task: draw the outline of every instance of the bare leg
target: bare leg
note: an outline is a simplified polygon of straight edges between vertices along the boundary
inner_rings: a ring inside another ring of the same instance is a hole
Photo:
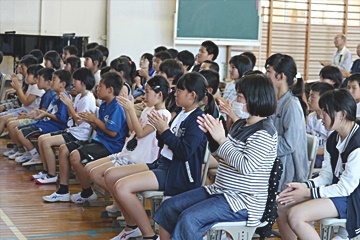
[[[17,130],[16,128],[19,124],[20,123],[16,120],[9,121],[8,119],[7,123],[7,127],[9,132],[9,135],[12,141],[18,146],[20,146],[20,142],[18,141],[16,136]]]
[[[276,221],[277,223],[277,225],[281,234],[282,239],[287,240],[297,239],[297,237],[290,227],[288,221],[287,216],[289,209],[299,203],[295,203],[295,204],[284,205],[278,204],[278,209],[277,214],[278,212],[278,217]]]
[[[44,163],[46,163],[48,170],[49,174],[55,176],[56,172],[56,162],[55,155],[52,148],[54,146],[59,146],[66,143],[62,135],[50,136],[50,134],[46,134],[41,144],[41,148],[39,147],[41,149],[42,153],[40,151],[40,154],[44,160]]]
[[[114,167],[113,163],[111,162],[110,158],[106,157],[104,158],[102,158],[93,162],[88,163],[85,167],[85,173],[89,176],[91,180],[103,188],[107,190],[107,187],[104,180],[104,175],[105,171],[109,168]]]
[[[162,227],[159,225],[159,229],[160,239],[163,240],[171,240],[171,234]]]
[[[27,149],[26,150],[30,151],[30,150],[34,149],[34,145],[26,138],[24,136],[21,130],[18,130],[17,135],[18,139],[22,146],[23,146]]]
[[[64,144],[60,146],[59,153],[59,161],[60,169],[59,173],[60,177],[60,184],[64,185],[68,185],[69,180],[70,176],[70,166],[69,157],[69,153],[68,149],[65,144]]]
[[[41,161],[43,166],[43,170],[48,171],[48,167],[46,162],[44,158],[44,152],[42,148],[43,148],[43,142],[45,141],[46,137],[50,137],[50,134],[44,134],[46,135],[41,135],[38,139],[38,146],[40,158]]]
[[[85,173],[83,164],[81,163],[81,159],[80,154],[78,150],[75,150],[70,153],[70,162],[73,168],[80,183],[82,188],[85,189],[90,188],[91,186],[89,179],[89,178]]]
[[[157,179],[155,175],[152,171],[146,171],[144,172],[138,173],[119,179],[116,183],[114,187],[114,193],[115,197],[118,201],[120,209],[124,208],[129,216],[124,216],[126,222],[130,225],[137,225],[140,229],[144,237],[149,237],[155,235],[151,227],[146,213],[141,202],[138,199],[135,193],[140,192],[146,190],[159,190],[159,185]]]
[[[0,134],[2,134],[5,128],[7,119],[13,118],[12,117],[12,116],[10,113],[9,115],[1,116],[0,119]]]

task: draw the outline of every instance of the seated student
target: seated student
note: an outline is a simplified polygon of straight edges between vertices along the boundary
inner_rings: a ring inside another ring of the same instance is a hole
[[[136,71],[136,76],[134,80],[135,82],[134,93],[133,95],[135,99],[140,96],[141,96],[145,94],[144,89],[145,91],[145,84],[148,79],[145,78],[148,76],[152,76],[154,72],[154,71],[152,67],[152,63],[153,55],[149,53],[145,53],[141,56],[140,60],[140,64],[139,62],[140,69]]]
[[[56,94],[56,93],[51,90],[52,80],[52,76],[55,70],[51,68],[43,68],[38,71],[38,79],[37,84],[38,88],[43,90],[46,92],[42,95],[38,110],[37,108],[33,110],[29,113],[22,113],[16,118],[11,118],[7,120],[6,125],[9,132],[10,139],[14,142],[15,145],[13,149],[9,149],[5,152],[2,154],[10,159],[14,159],[24,154],[25,150],[21,145],[17,139],[17,131],[16,127],[20,125],[25,125],[35,121],[34,118],[40,113],[39,109],[43,111],[46,111]]]
[[[62,56],[64,63],[65,63],[68,58],[71,57],[77,57],[78,53],[78,50],[76,46],[74,45],[68,45],[63,48],[63,52]]]
[[[128,239],[131,237],[137,237],[142,235],[144,239],[157,239],[151,227],[147,216],[142,204],[137,198],[135,193],[147,190],[157,190],[164,191],[164,196],[173,196],[188,190],[196,188],[201,185],[201,167],[204,156],[206,143],[206,138],[204,134],[197,125],[196,120],[204,112],[199,108],[201,101],[206,100],[207,88],[207,83],[204,77],[198,73],[188,73],[180,78],[177,83],[176,98],[176,103],[183,109],[168,126],[167,120],[158,113],[153,111],[148,116],[149,122],[157,129],[157,133],[161,135],[161,139],[165,144],[160,156],[156,161],[150,164],[135,164],[108,169],[105,173],[105,184],[112,194],[124,217],[126,222],[126,227],[120,234],[112,239]]]
[[[27,89],[27,85],[25,81],[26,79],[27,72],[27,68],[31,65],[37,64],[37,60],[34,56],[30,55],[25,55],[20,61],[20,65],[19,69],[23,79],[22,78],[23,84],[23,90],[26,91]],[[20,107],[19,102],[16,98],[12,98],[14,99],[8,99],[1,102],[0,103],[0,112],[7,111],[7,110]],[[4,94],[7,95],[10,93],[15,92],[14,89],[11,89]]]
[[[90,42],[92,43],[88,43],[85,48],[86,48],[86,51],[93,49],[97,46],[100,45],[96,42]]]
[[[326,66],[321,69],[319,74],[320,78],[320,82],[324,82],[328,83],[334,87],[335,88],[339,88],[342,82],[342,76],[341,72],[338,67],[334,66]]]
[[[103,59],[102,63],[99,67],[99,69],[103,69],[102,68],[107,66],[107,62],[106,62],[108,58],[109,54],[109,49],[106,47],[102,45],[98,45],[93,49],[97,49],[100,50],[103,55]]]
[[[310,222],[325,218],[345,218],[353,224],[346,225],[350,238],[355,237],[355,233],[359,226],[359,216],[355,215],[355,208],[359,198],[360,161],[360,133],[359,126],[356,119],[356,103],[350,93],[344,89],[327,91],[320,98],[319,105],[322,110],[322,118],[325,126],[328,131],[334,130],[327,140],[322,170],[317,178],[308,180],[305,182],[292,182],[287,184],[287,188],[279,194],[278,202],[279,208],[279,219],[283,223],[278,226],[283,239],[320,239],[318,233],[309,223]]]
[[[60,99],[67,107],[70,117],[67,124],[67,129],[64,131],[53,132],[48,134],[41,135],[38,140],[38,146],[40,157],[39,161],[32,163],[34,164],[43,163],[43,170],[37,174],[33,175],[32,178],[35,179],[35,183],[43,184],[54,183],[58,180],[56,173],[55,155],[51,148],[54,146],[59,146],[63,144],[70,144],[70,142],[82,141],[86,141],[90,138],[92,131],[90,124],[81,120],[76,113],[83,112],[96,112],[96,107],[95,98],[91,91],[95,84],[95,79],[93,73],[87,68],[80,68],[74,72],[73,76],[74,82],[74,88],[78,93],[74,101],[64,93],[60,93]]]
[[[194,56],[191,52],[187,50],[182,50],[184,51],[179,52],[175,59],[181,62],[183,66],[184,74],[188,73],[191,69],[193,66],[195,61],[195,57]]]
[[[38,108],[41,100],[41,98],[45,91],[38,88],[37,83],[38,75],[38,71],[44,67],[37,65],[32,65],[27,69],[26,82],[29,86],[25,94],[24,93],[22,87],[22,81],[17,78],[16,74],[11,74],[11,81],[12,79],[11,85],[15,90],[18,97],[18,100],[22,103],[22,107],[14,109],[10,109],[7,111],[0,113],[0,134],[2,134],[6,126],[7,119],[18,117],[22,113],[30,113],[33,109]]]
[[[159,46],[155,48],[154,51],[154,55],[155,55],[160,52],[168,50],[167,49],[167,47],[163,46]]]
[[[39,49],[34,49],[30,51],[29,54],[30,55],[34,56],[37,60],[37,64],[42,64],[43,62],[43,52]]]
[[[307,118],[307,124],[306,129],[307,133],[311,134],[317,137],[318,141],[318,147],[317,154],[314,166],[317,168],[321,168],[324,157],[324,150],[327,139],[331,132],[326,129],[322,122],[321,115],[321,110],[318,104],[320,97],[326,92],[335,88],[331,85],[324,82],[317,82],[312,85],[309,95],[308,102],[308,109],[313,112],[309,114]]]
[[[100,50],[96,49],[89,49],[91,50],[87,50],[84,54],[85,61],[84,62],[84,66],[90,69],[93,73],[95,77],[95,86],[92,91],[94,91],[97,87],[99,84],[101,78],[100,73],[100,68],[99,68],[101,65],[103,60],[103,56]]]
[[[235,86],[236,84],[239,80],[247,71],[252,70],[252,64],[251,60],[247,56],[241,55],[236,55],[231,58],[229,62],[229,69],[230,77],[233,81],[227,83],[224,91],[223,97],[219,99],[225,103],[229,103],[231,104],[235,101],[236,97],[236,93]]]
[[[62,69],[61,58],[59,54],[55,51],[51,50],[51,51],[46,52],[44,56],[45,63],[45,67],[50,68],[54,68],[56,70]]]
[[[75,71],[76,70],[80,68],[81,66],[81,61],[79,57],[75,56],[71,56],[69,57],[65,60],[64,61],[65,66],[64,69],[65,70],[69,71],[71,74],[72,75]]]
[[[65,129],[68,117],[68,113],[66,105],[60,100],[60,95],[65,92],[67,94],[65,89],[69,84],[71,80],[71,74],[65,70],[58,70],[53,73],[52,84],[51,89],[57,94],[53,100],[50,107],[45,111],[41,110],[39,115],[34,120],[39,120],[26,125],[18,126],[17,139],[22,146],[28,151],[21,156],[15,158],[15,161],[19,163],[23,163],[24,166],[33,164],[31,162],[37,162],[40,157],[36,149],[33,144],[28,138],[40,135]],[[25,164],[26,161],[29,161],[29,163]]]
[[[251,52],[244,52],[239,55],[241,56],[245,56],[249,57],[252,63],[252,68],[253,70],[256,64],[256,56]]]
[[[249,118],[237,120],[226,138],[222,123],[208,114],[198,117],[197,121],[202,131],[206,133],[209,143],[210,151],[219,158],[219,165],[218,172],[213,185],[198,188],[175,196],[162,202],[153,218],[160,226],[160,239],[189,239],[200,240],[214,223],[226,221],[247,221],[248,226],[256,226],[262,217],[267,200],[268,192],[268,184],[271,170],[277,154],[277,132],[270,117],[276,111],[276,100],[274,87],[270,79],[263,74],[252,74],[244,76],[236,85],[238,96],[236,101],[245,104],[243,110],[249,113]]]
[[[159,68],[162,62],[168,59],[172,59],[170,54],[169,53],[165,51],[161,51],[161,52],[156,53],[153,58],[153,65],[152,65],[155,72],[154,74],[157,74],[159,72]]]
[[[123,97],[118,97],[118,102],[125,110],[126,118],[129,128],[132,132],[121,152],[117,153],[87,164],[85,167],[85,171],[93,182],[106,189],[106,186],[104,180],[104,173],[108,168],[131,164],[150,163],[157,159],[159,152],[158,140],[156,138],[156,130],[148,121],[148,116],[151,111],[156,111],[167,119],[167,124],[171,118],[171,114],[165,107],[165,100],[169,93],[169,84],[165,78],[161,76],[155,76],[147,81],[145,88],[145,100],[147,107],[143,110],[140,119],[137,118],[133,103],[129,100]],[[111,206],[109,206],[105,209],[110,212],[115,212],[119,211],[116,203]]]
[[[215,61],[219,53],[219,49],[217,45],[214,42],[210,41],[203,41],[199,49],[199,51],[197,55],[197,65],[194,66],[192,71],[198,72],[199,71],[200,71],[201,64],[206,60]]]
[[[124,82],[121,90],[120,94],[129,98],[132,94],[132,88],[131,88],[133,81],[133,77],[135,76],[136,72],[136,66],[134,62],[126,56],[122,56],[120,57],[115,59],[111,61],[110,65],[111,69],[110,71],[117,72],[122,78]]]
[[[208,60],[206,60],[201,64],[200,69],[199,71],[206,70],[210,70],[210,69],[215,71],[218,72],[219,72],[219,66],[216,62]]]
[[[60,173],[60,186],[57,191],[48,196],[44,196],[43,200],[47,202],[67,201],[71,201],[75,203],[81,203],[88,199],[90,201],[98,198],[91,188],[88,176],[85,173],[83,164],[120,152],[124,145],[126,136],[128,132],[128,128],[126,122],[125,112],[121,106],[117,104],[116,96],[118,96],[122,87],[123,83],[120,75],[114,72],[109,72],[102,75],[98,91],[98,96],[103,102],[99,109],[99,118],[95,113],[87,112],[78,113],[80,119],[90,124],[96,132],[96,137],[86,142],[72,142],[61,145],[59,151]],[[81,193],[72,194],[71,197],[68,189],[68,184],[70,172],[70,166],[72,166],[81,185],[82,189]]]
[[[347,88],[355,100],[357,104],[357,108],[356,115],[357,118],[360,118],[360,73],[356,73],[358,74],[354,74],[349,77],[348,78],[348,83]]]

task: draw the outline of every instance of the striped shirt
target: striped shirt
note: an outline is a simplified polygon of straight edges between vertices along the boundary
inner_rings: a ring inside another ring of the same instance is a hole
[[[250,126],[244,126],[247,120],[239,120],[234,123],[228,135],[228,139],[218,147],[218,149],[212,154],[220,158],[217,175],[214,184],[210,186],[204,186],[209,194],[223,194],[234,213],[245,208],[248,212],[247,226],[254,226],[258,225],[264,211],[267,199],[268,191],[268,185],[271,169],[277,154],[277,133],[271,119],[268,118]]]

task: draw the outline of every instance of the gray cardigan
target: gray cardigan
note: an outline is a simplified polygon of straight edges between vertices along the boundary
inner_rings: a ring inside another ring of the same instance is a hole
[[[307,148],[306,127],[303,112],[299,100],[289,91],[279,99],[276,114],[272,116],[273,122],[278,132],[278,149],[277,153],[283,164],[283,173],[279,185],[279,192],[286,188],[285,184],[291,182],[303,182],[307,180],[309,170],[309,166],[307,156]]]

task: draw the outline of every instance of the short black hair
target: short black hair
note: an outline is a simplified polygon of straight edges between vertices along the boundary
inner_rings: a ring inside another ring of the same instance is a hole
[[[152,69],[153,61],[152,63],[153,57],[153,55],[149,53],[145,53],[140,57],[143,58],[144,58],[148,60],[149,62],[149,69]]]
[[[34,49],[30,51],[29,54],[33,56],[37,59],[39,65],[40,64],[43,62],[43,52],[39,49]]]
[[[211,65],[208,67],[212,70],[217,71],[215,72],[219,72],[219,67],[218,63],[215,62],[210,60],[207,60],[203,61],[203,63],[207,63]]]
[[[109,50],[106,46],[102,45],[98,45],[93,49],[97,49],[100,50],[104,57],[105,55],[106,59],[109,55]]]
[[[328,114],[331,120],[331,125],[332,127],[335,121],[335,113],[340,111],[344,112],[346,116],[346,120],[351,121],[355,121],[356,119],[356,104],[355,100],[349,92],[345,89],[337,89],[329,91],[326,92],[320,97],[319,102],[319,107]]]
[[[43,66],[42,66],[38,64],[32,64],[34,65],[30,65],[27,69],[27,74],[30,74],[34,76],[34,77],[38,77],[38,74],[39,70],[43,69]]]
[[[84,54],[84,58],[88,57],[88,58],[92,59],[92,62],[95,63],[95,61],[98,61],[98,67],[100,68],[101,65],[103,60],[103,56],[100,50],[96,49],[91,49],[87,51]]]
[[[110,66],[106,66],[102,68],[101,67],[100,74],[101,76],[106,73],[110,71],[111,69],[111,67]]]
[[[162,62],[163,61],[167,59],[172,59],[171,54],[166,51],[162,51],[155,54],[156,59],[157,58],[160,58]]]
[[[114,91],[114,96],[118,96],[123,86],[123,82],[122,78],[118,73],[114,72],[107,72],[101,76],[104,84],[106,88],[108,88],[112,87]]]
[[[251,52],[244,52],[241,54],[239,55],[243,55],[249,57],[252,63],[252,67],[253,69],[256,64],[256,56]]]
[[[65,46],[63,49],[64,53],[66,51],[70,53],[70,55],[76,55],[77,57],[78,53],[78,48],[74,45],[67,45],[69,46]]]
[[[355,73],[357,74],[353,74],[349,77],[348,78],[348,83],[356,81],[356,83],[357,81],[360,87],[360,73]]]
[[[85,67],[84,67],[77,69],[73,74],[73,78],[74,80],[78,80],[85,84],[87,90],[92,90],[95,85],[95,79],[94,75],[91,70]]]
[[[342,74],[339,68],[335,66],[324,66],[320,71],[319,76],[324,79],[329,79],[335,82],[334,87],[337,88],[341,85],[342,81]]]
[[[275,90],[272,80],[264,74],[255,72],[250,73],[245,75],[236,83],[236,87],[237,93],[243,94],[246,100],[247,109],[250,115],[254,116],[267,117],[272,115],[276,112],[277,102]]]
[[[159,69],[160,71],[165,73],[166,74],[168,78],[174,78],[173,83],[175,85],[180,77],[183,75],[183,70],[184,72],[182,65],[177,61],[173,59],[166,59],[160,64]]]
[[[212,59],[213,61],[216,60],[217,57],[219,53],[219,49],[217,45],[213,42],[208,40],[209,41],[205,41],[200,45],[204,47],[205,47],[207,52],[208,52],[209,56],[211,54],[213,54],[213,58]]]
[[[20,64],[24,64],[26,67],[30,67],[29,66],[34,64],[38,64],[37,59],[32,55],[25,55],[25,57],[24,55],[20,61]]]
[[[69,85],[70,86],[72,80],[70,72],[69,72],[65,70],[56,70],[53,74],[53,75],[57,75],[59,77],[60,81],[61,82],[59,83],[64,82],[66,83],[65,87],[66,89]]]
[[[70,64],[73,71],[74,71],[79,68],[81,67],[81,61],[79,57],[73,56],[68,57],[65,61],[65,64]]]
[[[237,69],[239,74],[239,78],[241,78],[244,74],[250,70],[252,70],[252,63],[250,58],[244,55],[237,55],[235,56],[234,56],[230,59],[229,64],[233,64]]]
[[[2,63],[3,59],[3,53],[4,52],[0,51],[0,65]]]
[[[52,79],[53,73],[56,71],[52,68],[43,68],[38,71],[38,76],[42,76],[43,77],[45,81],[51,81]]]
[[[155,54],[162,51],[166,51],[167,49],[167,47],[163,46],[159,46],[154,49],[154,54]]]
[[[320,96],[326,92],[330,90],[334,90],[334,86],[331,85],[331,84],[324,82],[317,82],[312,85],[311,85],[310,89],[311,91],[315,91],[319,93],[319,97]]]
[[[174,49],[175,48],[171,48],[166,50],[171,56],[173,60],[174,59],[176,58],[178,54],[178,50]]]
[[[195,59],[194,54],[187,50],[182,50],[184,51],[179,52],[177,56],[177,58],[184,66],[188,66],[187,67],[188,72],[192,67],[194,65]]]
[[[94,48],[99,45],[97,42],[91,42],[93,43],[88,43],[86,46],[86,50],[89,50]]]
[[[54,69],[59,69],[60,67],[60,62],[61,58],[58,52],[57,52],[53,50],[46,52],[45,56],[44,54],[44,59],[50,61]]]
[[[212,90],[211,94],[214,95],[217,91],[219,86],[220,78],[219,74],[218,72],[211,69],[209,70],[204,70],[200,71],[200,75],[201,74],[204,76],[208,83],[208,87],[211,88],[212,88]]]

